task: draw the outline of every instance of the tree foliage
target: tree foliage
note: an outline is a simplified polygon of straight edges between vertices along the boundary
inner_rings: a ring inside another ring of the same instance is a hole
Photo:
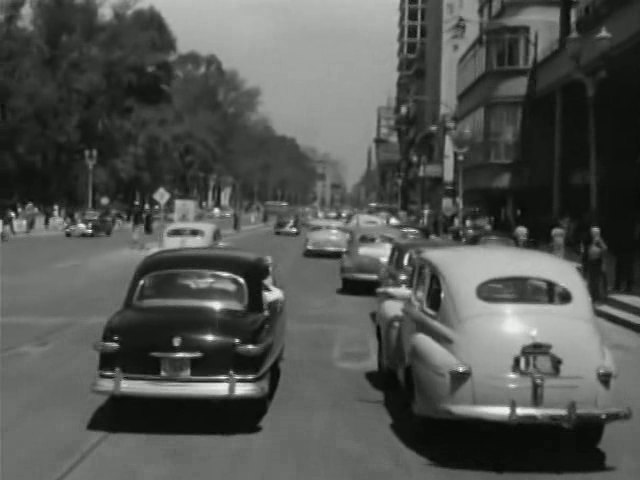
[[[225,69],[218,56],[189,52],[177,54],[175,38],[160,12],[152,7],[140,8],[132,1],[122,1],[105,7],[99,0],[40,0],[32,2],[30,15],[25,15],[26,0],[5,0],[0,15],[0,103],[6,105],[7,116],[0,128],[0,174],[5,182],[3,194],[9,191],[18,199],[44,202],[63,201],[80,204],[85,195],[86,171],[83,155],[84,149],[95,148],[99,153],[95,174],[96,193],[129,201],[137,191],[147,195],[160,186],[186,194],[201,191],[209,176],[230,176],[265,199],[272,196],[279,189],[304,197],[311,188],[315,175],[312,162],[294,139],[278,134],[260,114],[260,90],[247,84],[238,72]]]

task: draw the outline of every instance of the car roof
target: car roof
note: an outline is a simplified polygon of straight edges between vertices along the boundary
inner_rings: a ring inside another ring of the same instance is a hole
[[[355,235],[376,234],[389,234],[390,236],[401,237],[403,232],[391,226],[385,225],[378,225],[374,226],[372,225],[370,226],[355,226],[350,228],[351,232]]]
[[[442,276],[444,282],[451,286],[450,293],[454,298],[457,306],[465,312],[458,312],[462,315],[479,313],[480,309],[489,310],[504,308],[504,304],[489,304],[477,298],[476,289],[482,283],[491,279],[509,277],[528,277],[544,279],[563,285],[570,291],[573,299],[571,304],[581,311],[581,316],[592,313],[591,301],[584,281],[573,263],[545,252],[507,246],[494,246],[476,245],[429,249],[421,252],[420,259],[429,261]]]
[[[422,248],[455,246],[460,245],[456,242],[444,239],[413,238],[409,239],[402,238],[394,241],[393,246],[403,253],[409,250]]]

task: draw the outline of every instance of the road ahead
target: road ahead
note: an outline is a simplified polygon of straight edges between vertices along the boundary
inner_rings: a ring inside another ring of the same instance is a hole
[[[302,239],[276,237],[269,231],[240,232],[233,244],[273,256],[285,282],[289,326],[281,383],[269,413],[257,431],[235,431],[227,410],[192,404],[145,404],[113,432],[102,407],[105,399],[89,393],[97,359],[90,346],[98,338],[104,321],[121,303],[128,280],[142,254],[128,249],[124,233],[98,239],[30,238],[1,245],[2,287],[1,479],[6,480],[94,480],[257,479],[300,480],[483,479],[507,475],[525,478],[549,478],[563,472],[586,478],[640,479],[640,418],[610,426],[599,449],[579,455],[561,443],[551,443],[550,436],[528,436],[508,431],[486,432],[461,427],[434,434],[418,430],[397,398],[386,399],[375,383],[375,343],[368,314],[374,303],[372,297],[338,294],[338,261],[302,258]],[[621,388],[634,411],[640,415],[640,335],[603,322],[602,327],[622,373]]]

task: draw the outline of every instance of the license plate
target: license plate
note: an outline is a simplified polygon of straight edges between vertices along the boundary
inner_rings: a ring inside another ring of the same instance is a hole
[[[562,359],[552,353],[550,344],[532,343],[532,344],[523,346],[519,356],[514,357],[513,366],[513,372],[523,375],[531,375],[556,376],[560,375],[560,370],[562,363]]]
[[[169,377],[187,377],[191,375],[191,368],[190,359],[177,358],[177,359],[170,358],[166,359],[161,359],[161,375]]]

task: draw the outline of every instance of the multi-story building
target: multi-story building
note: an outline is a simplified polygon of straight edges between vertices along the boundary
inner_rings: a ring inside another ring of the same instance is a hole
[[[600,222],[611,249],[615,251],[633,238],[633,227],[640,219],[640,62],[640,0],[579,0],[570,14],[572,2],[566,0],[562,14],[563,34],[557,46],[537,64],[535,75],[535,89],[529,103],[530,118],[527,130],[535,134],[524,137],[528,195],[522,197],[524,209],[536,216],[569,216],[577,220]]]
[[[470,147],[465,157],[462,176],[465,204],[484,208],[496,217],[505,221],[514,217],[518,202],[514,201],[520,172],[522,152],[520,140],[523,106],[530,87],[529,74],[534,59],[545,54],[557,44],[560,15],[560,0],[481,0],[479,6],[479,34],[463,54],[458,63],[457,88],[458,101],[457,114],[460,126],[472,132]]]
[[[433,208],[439,208],[442,194],[445,124],[453,117],[456,107],[455,79],[457,58],[474,37],[478,28],[477,15],[477,0],[407,0],[400,3],[400,39],[406,38],[404,32],[411,26],[416,28],[419,33],[411,38],[411,42],[400,41],[399,49],[397,105],[398,125],[403,163],[402,173],[405,180],[405,205],[429,205]]]
[[[377,111],[376,134],[374,139],[375,149],[375,157],[379,179],[379,200],[388,203],[396,203],[398,196],[398,186],[397,182],[398,174],[398,170],[401,160],[401,154],[399,149],[398,138],[395,129],[396,116],[394,106],[378,106]]]

